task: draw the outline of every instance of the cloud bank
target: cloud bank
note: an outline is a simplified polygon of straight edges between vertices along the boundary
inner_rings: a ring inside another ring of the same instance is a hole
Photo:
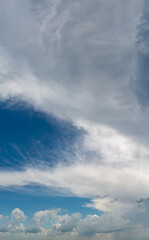
[[[85,217],[87,218],[82,218],[80,213],[73,213],[72,215],[68,215],[68,213],[63,214],[61,209],[55,209],[40,211],[37,212],[33,215],[32,222],[28,223],[29,224],[25,223],[27,218],[24,214],[24,212],[17,208],[12,211],[10,220],[8,215],[6,219],[2,215],[2,220],[0,228],[0,233],[7,233],[7,232],[11,233],[37,234],[51,236],[62,235],[67,233],[71,234],[75,234],[79,236],[92,236],[98,233],[104,233],[124,231],[125,229],[129,228],[129,221],[119,218],[114,218],[110,215],[106,214],[102,216],[94,215],[89,215]],[[46,228],[45,226],[46,223]]]

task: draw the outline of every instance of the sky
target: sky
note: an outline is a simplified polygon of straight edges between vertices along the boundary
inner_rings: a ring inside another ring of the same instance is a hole
[[[141,240],[148,240],[149,232],[149,132],[149,26],[149,0],[14,0],[0,0],[0,7],[0,240],[41,240]]]

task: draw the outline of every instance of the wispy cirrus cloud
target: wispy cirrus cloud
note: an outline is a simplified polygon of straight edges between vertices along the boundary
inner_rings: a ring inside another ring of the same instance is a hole
[[[13,98],[21,99],[31,104],[37,109],[51,113],[59,117],[69,119],[75,123],[77,119],[85,119],[92,121],[99,122],[113,126],[128,133],[128,125],[133,124],[134,115],[138,118],[138,109],[129,85],[134,48],[134,30],[140,11],[141,4],[140,1],[121,2],[113,0],[113,2],[87,1],[68,2],[63,5],[63,1],[43,1],[42,3],[29,1],[28,3],[24,3],[24,9],[17,0],[11,10],[11,25],[8,19],[5,23],[8,29],[11,26],[12,31],[5,31],[1,43],[1,63],[2,67],[1,82],[1,90],[0,95],[2,100]],[[2,4],[3,12],[1,16],[4,19],[8,10],[7,5],[3,0]],[[15,15],[18,19],[18,27],[15,26],[16,22],[13,17]],[[126,117],[129,113],[129,124]],[[26,19],[33,24],[27,24]],[[121,122],[126,127],[121,128]],[[123,9],[126,9],[125,14],[123,14]],[[33,39],[30,43],[27,39]]]

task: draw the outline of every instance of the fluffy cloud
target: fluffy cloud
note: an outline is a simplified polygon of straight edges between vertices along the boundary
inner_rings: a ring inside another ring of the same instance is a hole
[[[62,216],[61,221],[60,223],[56,223],[55,226],[55,230],[59,232],[65,233],[66,232],[73,232],[71,231],[76,230],[76,226],[77,226],[79,221],[81,217],[81,214],[79,213],[74,213],[76,214],[72,214],[72,216]]]
[[[91,235],[97,233],[105,233],[121,231],[126,230],[124,229],[129,228],[130,222],[122,219],[118,217],[116,218],[111,215],[107,214],[104,214],[104,215],[100,217],[96,215],[88,215],[85,219],[81,220],[79,225],[78,228],[79,233],[83,235]]]
[[[52,219],[56,217],[56,216],[59,211],[60,210],[47,210],[43,211],[40,211],[35,213],[33,217],[33,221],[35,225],[35,226],[39,226],[44,225],[47,221],[48,223],[49,218],[53,218]]]
[[[24,232],[24,227],[23,222],[28,218],[23,214],[25,213],[18,208],[14,209],[11,213],[11,217],[10,221],[8,216],[6,217],[1,215],[2,217],[2,219],[0,227],[0,233],[19,233]]]
[[[19,209],[14,209],[11,214],[11,216],[15,216],[15,227],[14,224],[14,219],[9,220],[9,218],[3,217],[4,221],[0,224],[0,235],[5,239],[9,238],[9,233],[12,233],[11,237],[15,239],[21,238],[22,239],[37,239],[43,237],[46,239],[52,238],[50,239],[65,239],[69,238],[74,239],[87,239],[91,237],[94,240],[98,239],[103,240],[107,240],[111,239],[115,240],[119,239],[124,239],[129,236],[129,239],[140,239],[141,235],[143,240],[147,240],[148,229],[144,228],[139,225],[133,225],[129,219],[123,218],[119,216],[112,213],[105,213],[101,215],[88,215],[84,218],[82,218],[80,213],[75,213],[69,216],[68,213],[62,214],[62,211],[59,209],[55,210],[55,209],[40,211],[37,212],[33,215],[32,222],[27,222],[24,213]],[[26,222],[23,224],[24,220]],[[46,222],[46,227],[44,226]]]
[[[24,212],[17,208],[13,210],[11,214],[11,222],[16,225],[17,224],[25,221],[26,219],[26,215],[25,217]]]
[[[116,218],[110,214],[105,214],[101,216],[93,215],[89,215],[82,219],[80,213],[75,213],[71,215],[65,214],[61,214],[60,209],[56,210],[48,210],[36,212],[33,216],[32,221],[33,219],[33,224],[28,224],[22,225],[26,218],[24,214],[20,209],[14,209],[11,214],[11,220],[7,219],[0,227],[0,232],[3,233],[7,232],[16,233],[35,234],[51,235],[55,235],[55,236],[68,233],[71,234],[76,234],[76,235],[80,234],[81,236],[94,235],[98,233],[108,233],[113,232],[122,231],[128,227],[129,221],[120,218]],[[46,229],[44,226],[46,222]]]

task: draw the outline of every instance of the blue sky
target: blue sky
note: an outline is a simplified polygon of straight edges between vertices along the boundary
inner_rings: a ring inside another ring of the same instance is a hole
[[[148,162],[149,156],[149,127],[148,123],[149,115],[149,81],[148,76],[149,70],[149,0],[41,0],[1,0],[0,5],[0,148],[0,240],[19,239],[38,239],[65,240],[69,239],[114,240],[147,240],[149,233],[149,166]]]
[[[9,107],[7,106],[2,108],[0,112],[1,126],[0,125],[1,139],[0,137],[1,150],[0,154],[1,158],[1,166],[5,169],[9,168],[14,169],[18,168],[20,169],[27,165],[34,164],[39,164],[43,162],[49,165],[53,165],[61,159],[61,161],[68,161],[62,152],[70,152],[73,156],[73,149],[76,142],[78,142],[82,135],[86,132],[78,129],[68,122],[59,121],[51,116],[50,117],[40,112],[37,112],[30,108],[26,108],[23,104],[21,106]]]

